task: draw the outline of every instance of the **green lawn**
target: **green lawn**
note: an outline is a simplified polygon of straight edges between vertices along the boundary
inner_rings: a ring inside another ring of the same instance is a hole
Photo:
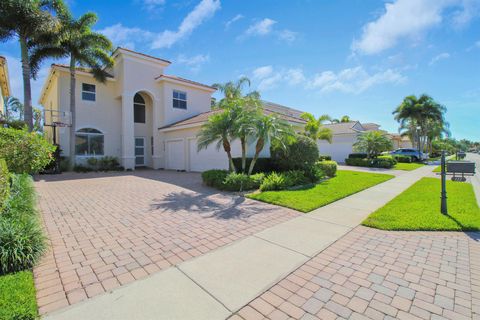
[[[410,171],[417,169],[424,166],[424,164],[420,163],[397,163],[394,167],[393,169],[399,170]]]
[[[342,170],[337,172],[336,177],[323,181],[315,185],[298,190],[269,191],[260,193],[250,194],[246,197],[290,208],[304,212],[308,212],[370,187],[388,180],[395,177],[391,175]]]
[[[19,319],[24,320],[37,319],[38,315],[35,294],[35,289],[33,279],[32,271],[23,271],[15,273],[0,276],[0,319],[7,320]]]
[[[387,204],[369,216],[363,223],[363,225],[380,229],[389,230],[443,230],[447,231],[474,230],[480,230],[480,209],[477,204],[473,189],[471,184],[459,182],[447,181],[447,186],[448,208],[449,215],[445,216],[440,213],[440,189],[441,191],[440,179],[434,178],[423,178],[409,188]]]

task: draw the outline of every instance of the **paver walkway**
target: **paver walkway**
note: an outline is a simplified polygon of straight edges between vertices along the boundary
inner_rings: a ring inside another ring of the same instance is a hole
[[[146,170],[133,173],[89,174],[64,174],[56,176],[39,176],[35,186],[39,196],[39,204],[52,249],[34,270],[39,310],[41,315],[111,290],[215,249],[279,223],[301,215],[295,211],[262,203],[236,196],[221,194],[210,188],[203,187],[199,174]]]
[[[296,269],[301,266],[347,233],[372,211],[380,207],[422,177],[430,172],[432,168],[425,167],[406,173],[386,182],[309,213],[282,223],[213,251],[179,264],[175,267],[114,291],[110,294],[103,295],[51,314],[47,319],[129,319],[133,318],[150,319],[224,319],[244,306]]]

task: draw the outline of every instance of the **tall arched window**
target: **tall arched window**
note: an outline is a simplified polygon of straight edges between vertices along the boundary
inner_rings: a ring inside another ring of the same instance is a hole
[[[75,151],[76,155],[89,156],[104,155],[104,136],[102,132],[96,129],[90,128],[84,128],[76,131]]]
[[[146,116],[145,115],[145,110],[146,106],[144,98],[138,93],[134,95],[134,122],[137,123],[145,123]]]

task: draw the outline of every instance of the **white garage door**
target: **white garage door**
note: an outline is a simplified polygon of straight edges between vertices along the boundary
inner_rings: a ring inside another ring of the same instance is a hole
[[[176,140],[172,141],[167,141],[166,144],[167,154],[166,169],[175,170],[185,170],[185,162],[184,141],[182,140]]]
[[[223,150],[217,151],[214,144],[210,145],[207,149],[204,149],[197,153],[197,139],[188,139],[189,149],[189,171],[200,172],[212,169],[228,169],[228,163],[226,154]]]
[[[331,144],[327,142],[321,142],[318,144],[319,148],[319,153],[322,155],[329,155],[333,158],[331,159],[340,163],[344,163],[349,154],[353,152],[353,147],[352,143],[335,142]]]

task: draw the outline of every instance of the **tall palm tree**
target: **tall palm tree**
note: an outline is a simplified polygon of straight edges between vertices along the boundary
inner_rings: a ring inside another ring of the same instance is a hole
[[[7,41],[13,38],[17,38],[20,44],[24,97],[24,120],[27,124],[29,129],[33,130],[33,117],[31,91],[31,77],[35,78],[37,69],[31,67],[30,55],[36,44],[36,39],[41,33],[49,31],[53,29],[57,26],[57,22],[54,17],[55,13],[63,7],[63,2],[60,0],[0,0],[0,41]],[[38,62],[49,56],[38,56]]]
[[[61,24],[58,33],[50,35],[58,39],[57,43],[47,39],[44,45],[37,50],[32,58],[35,64],[37,55],[41,56],[47,54],[57,56],[69,57],[70,85],[70,108],[71,116],[70,139],[70,150],[69,154],[71,167],[75,162],[75,150],[76,114],[76,71],[78,66],[82,67],[86,67],[98,82],[105,83],[108,75],[106,68],[111,68],[114,63],[113,59],[110,54],[112,48],[112,44],[108,38],[101,34],[91,31],[98,19],[96,13],[87,13],[75,19],[67,8],[59,13]]]
[[[284,146],[284,142],[294,135],[294,131],[291,125],[284,120],[278,117],[274,114],[268,116],[264,115],[259,116],[254,122],[253,130],[252,134],[257,141],[255,147],[255,153],[253,158],[249,166],[248,175],[252,174],[255,164],[258,158],[260,153],[268,142],[272,143],[279,143]]]
[[[209,117],[208,121],[202,127],[197,136],[197,147],[198,151],[205,149],[212,144],[216,142],[216,149],[219,150],[221,146],[227,154],[230,171],[234,172],[236,171],[231,152],[231,130],[233,123],[230,111],[228,110],[224,110]]]
[[[241,166],[242,172],[246,172],[247,139],[253,123],[251,117],[255,118],[260,111],[261,104],[260,97],[260,93],[257,91],[253,91],[243,95],[243,88],[246,86],[250,87],[250,81],[247,77],[243,77],[234,82],[232,81],[222,84],[217,83],[212,85],[224,94],[224,98],[214,105],[214,108],[226,109],[230,109],[233,123],[232,129],[230,134],[234,138],[238,138],[241,144],[242,160]]]
[[[325,114],[321,116],[317,119],[310,113],[304,112],[306,113],[301,114],[301,118],[308,122],[304,126],[305,134],[311,138],[315,141],[320,140],[325,140],[331,143],[332,141],[332,132],[330,129],[323,127],[323,123],[332,120],[330,116]]]
[[[343,123],[350,122],[351,120],[349,116],[345,115],[343,116],[339,119],[330,119],[331,123]]]
[[[16,117],[19,121],[24,119],[24,107],[22,103],[20,102],[18,98],[11,96],[10,96],[5,99],[5,118],[7,121],[14,120]]]
[[[429,131],[433,128],[432,123],[443,128],[447,126],[444,116],[446,109],[443,105],[437,103],[434,99],[424,93],[418,99],[415,95],[407,96],[397,108],[393,112],[395,119],[399,122],[401,131],[405,134],[409,135],[412,141],[416,141],[419,152],[423,152],[428,141]]]

